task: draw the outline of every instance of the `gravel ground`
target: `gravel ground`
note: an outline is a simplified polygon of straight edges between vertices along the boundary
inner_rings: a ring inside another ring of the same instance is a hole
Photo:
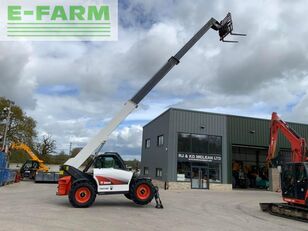
[[[59,197],[55,195],[57,184],[35,184],[31,182],[22,182],[0,188],[0,230],[42,230],[46,231],[51,230],[161,230],[238,230],[268,230],[272,231],[295,230],[308,230],[308,224],[277,217],[262,212],[259,208],[259,202],[280,202],[280,194],[263,191],[244,191],[218,192],[202,190],[168,191],[161,190],[161,198],[165,207],[161,210],[154,208],[154,202],[146,206],[138,206],[121,195],[114,195],[98,196],[93,206],[85,209],[77,209],[70,206],[67,197]]]

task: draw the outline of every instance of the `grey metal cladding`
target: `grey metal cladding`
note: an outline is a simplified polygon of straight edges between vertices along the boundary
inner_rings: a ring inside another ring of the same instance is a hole
[[[229,143],[236,144],[241,144],[255,146],[264,146],[268,145],[269,139],[269,128],[270,124],[268,120],[258,119],[245,117],[231,116],[227,116],[228,120],[228,133]]]
[[[168,154],[167,149],[168,145],[169,129],[168,130],[169,122],[169,115],[168,111],[167,111],[146,125],[144,126],[143,130],[142,145],[141,168],[142,172],[144,167],[149,167],[149,176],[153,178],[159,179],[166,181],[167,180]],[[164,142],[163,146],[157,146],[157,136],[164,135]],[[156,168],[162,168],[162,178],[157,178],[156,176]],[[146,138],[151,140],[150,148],[145,149],[145,142]]]
[[[247,145],[268,147],[269,143],[270,131],[270,120],[245,117],[233,116],[228,115],[228,136],[230,144],[240,144]],[[287,122],[289,126],[295,130],[299,135],[307,140],[308,136],[308,125],[295,123]],[[290,147],[289,143],[285,137],[280,132],[277,145],[277,148],[288,148]]]

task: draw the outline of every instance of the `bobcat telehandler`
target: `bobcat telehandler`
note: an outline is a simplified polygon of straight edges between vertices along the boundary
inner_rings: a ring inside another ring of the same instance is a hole
[[[139,103],[175,65],[179,64],[180,60],[210,28],[219,32],[220,40],[224,42],[238,42],[236,41],[225,41],[224,38],[228,35],[244,35],[232,33],[233,29],[231,15],[229,12],[226,17],[220,22],[212,18],[172,57],[167,62],[130,100],[128,100],[120,112],[94,137],[88,143],[75,157],[70,159],[60,168],[62,175],[58,182],[58,188],[57,195],[61,196],[68,195],[70,203],[75,207],[88,207],[92,205],[97,195],[106,194],[123,194],[137,204],[144,205],[149,204],[155,196],[157,209],[162,207],[158,192],[158,188],[153,186],[151,179],[146,177],[141,176],[126,170],[125,165],[121,157],[116,153],[106,153],[98,155],[108,137],[117,126],[136,108]],[[83,171],[79,170],[80,166],[92,155],[92,160]]]

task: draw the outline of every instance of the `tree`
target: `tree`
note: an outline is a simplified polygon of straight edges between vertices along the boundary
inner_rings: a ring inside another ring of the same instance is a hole
[[[1,143],[3,143],[3,139],[6,125],[7,121],[6,120],[9,112],[7,109],[11,106],[11,110],[10,119],[8,124],[7,139],[5,140],[12,142],[23,142],[31,146],[33,145],[33,141],[37,134],[35,129],[36,127],[36,121],[30,117],[26,115],[20,107],[16,105],[11,101],[3,97],[0,97],[0,131]]]
[[[56,149],[56,141],[51,137],[53,136],[48,135],[47,136],[43,136],[42,141],[38,143],[36,148],[39,154],[43,156],[45,156],[54,153]]]
[[[139,169],[140,163],[140,161],[136,159],[132,160],[128,160],[124,161],[127,166],[132,167],[132,169],[136,170]]]

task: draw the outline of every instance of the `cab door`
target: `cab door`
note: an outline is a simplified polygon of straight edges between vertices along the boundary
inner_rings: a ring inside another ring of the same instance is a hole
[[[114,156],[105,156],[103,155],[95,160],[93,168],[93,174],[98,186],[98,192],[111,192],[109,193],[116,192],[129,192],[129,187],[130,181],[132,178],[133,173],[129,171],[125,170],[125,168],[121,162]]]
[[[305,166],[303,163],[300,163],[295,165],[295,171],[296,179],[295,177],[296,187],[295,192],[296,196],[295,197],[300,200],[305,200],[306,193],[307,189],[308,180],[307,173]]]
[[[295,198],[296,196],[296,183],[295,176],[296,178],[295,169],[295,165],[294,163],[290,163],[283,166],[283,168],[281,180],[282,196],[285,198]]]

